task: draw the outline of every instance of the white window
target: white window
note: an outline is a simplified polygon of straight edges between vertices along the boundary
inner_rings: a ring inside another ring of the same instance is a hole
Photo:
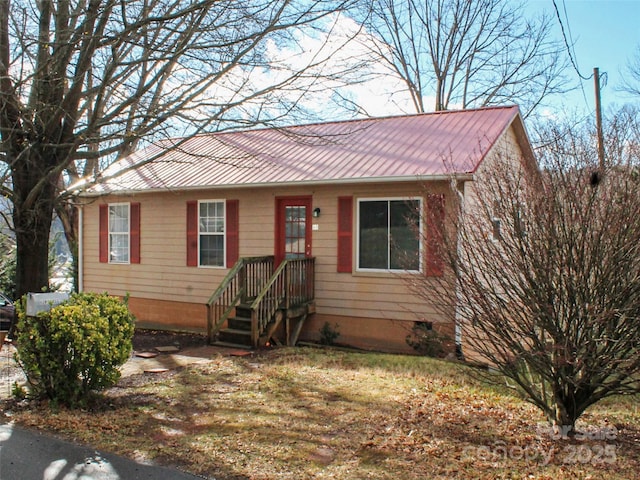
[[[422,203],[421,199],[362,199],[358,201],[358,270],[389,271],[420,271],[421,234],[421,219]]]
[[[110,204],[108,209],[109,215],[108,221],[109,229],[109,263],[129,263],[130,259],[130,205],[127,203]]]
[[[502,217],[503,213],[505,210],[498,199],[493,202],[493,208],[491,220],[491,232],[489,236],[490,240],[497,242],[502,239],[502,228],[503,230]]]
[[[225,267],[225,205],[224,201],[199,201],[199,266],[210,266]]]

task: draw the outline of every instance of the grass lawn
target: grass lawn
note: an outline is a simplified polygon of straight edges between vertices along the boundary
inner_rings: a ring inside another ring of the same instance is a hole
[[[552,439],[539,412],[501,388],[485,386],[474,379],[472,369],[428,358],[301,348],[284,348],[258,353],[252,357],[216,357],[209,364],[187,367],[161,374],[125,377],[88,411],[51,410],[48,406],[4,404],[15,423],[55,433],[61,437],[145,461],[174,465],[193,473],[218,479],[342,479],[525,478],[529,479],[588,478],[615,478],[636,479],[640,470],[640,413],[638,397],[615,398],[597,405],[584,415],[581,423],[589,438],[562,440]]]

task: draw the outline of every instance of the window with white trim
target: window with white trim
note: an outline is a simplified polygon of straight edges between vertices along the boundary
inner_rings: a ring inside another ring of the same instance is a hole
[[[491,233],[489,237],[492,241],[500,241],[502,234],[502,223],[500,214],[501,210],[501,205],[499,200],[495,200],[493,206],[493,210],[491,220]]]
[[[358,200],[358,261],[357,270],[388,271],[420,271],[421,245],[420,237],[422,203],[421,199],[397,198]]]
[[[108,208],[109,248],[109,263],[130,263],[130,203],[120,203],[118,204],[109,204]]]
[[[199,266],[210,266],[225,267],[225,201],[199,201],[199,230],[198,234],[199,252]]]

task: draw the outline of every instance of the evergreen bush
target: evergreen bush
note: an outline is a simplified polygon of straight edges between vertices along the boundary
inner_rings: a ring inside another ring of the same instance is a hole
[[[72,295],[68,301],[34,317],[27,317],[22,307],[18,309],[17,359],[27,377],[32,397],[48,399],[54,403],[74,407],[86,405],[91,393],[113,386],[120,377],[119,368],[131,355],[134,326],[134,318],[124,301],[106,294],[81,293]]]
[[[406,340],[407,344],[413,348],[418,354],[431,357],[437,357],[441,358],[445,356],[447,352],[447,347],[450,342],[450,338],[446,335],[440,333],[434,328],[432,322],[417,322],[412,329],[411,334],[407,335]]]

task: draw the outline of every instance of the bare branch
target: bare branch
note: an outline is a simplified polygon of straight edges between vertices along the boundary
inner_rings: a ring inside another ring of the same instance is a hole
[[[384,0],[369,3],[371,14],[365,26],[389,47],[386,51],[376,47],[370,51],[378,56],[378,60],[389,65],[404,82],[411,95],[417,113],[430,109],[471,108],[508,103],[519,103],[526,117],[549,94],[566,91],[566,80],[561,76],[565,65],[562,45],[551,40],[551,21],[545,17],[526,21],[522,7],[504,0],[431,0],[420,2],[413,0]]]
[[[640,273],[640,197],[637,193],[640,186],[637,113],[625,109],[608,120],[608,145],[607,170],[594,177],[598,164],[592,131],[572,126],[555,126],[547,131],[562,133],[547,139],[545,149],[539,149],[541,172],[533,176],[526,162],[505,151],[486,161],[465,190],[464,202],[459,203],[455,223],[448,228],[445,243],[449,272],[435,289],[423,279],[415,278],[411,288],[426,299],[435,296],[440,309],[449,314],[453,311],[462,330],[462,343],[467,358],[483,361],[508,379],[515,390],[543,411],[553,425],[573,428],[576,421],[590,406],[608,396],[640,392]]]
[[[275,1],[242,2],[229,0],[142,0],[124,1],[75,0],[32,2],[16,0],[0,4],[0,133],[3,143],[3,160],[10,168],[15,229],[18,241],[18,291],[39,290],[46,285],[48,235],[54,204],[67,198],[60,194],[67,180],[77,181],[81,172],[95,174],[115,160],[134,151],[141,144],[169,137],[184,137],[202,131],[278,121],[286,113],[298,111],[302,93],[317,88],[322,78],[335,80],[335,71],[323,76],[323,64],[331,57],[327,51],[310,57],[309,63],[284,62],[275,65],[270,50],[272,44],[288,45],[301,28],[318,29],[327,24],[324,19],[344,9],[351,0]],[[259,84],[253,77],[268,71],[272,77]],[[68,215],[70,228],[74,216]]]

